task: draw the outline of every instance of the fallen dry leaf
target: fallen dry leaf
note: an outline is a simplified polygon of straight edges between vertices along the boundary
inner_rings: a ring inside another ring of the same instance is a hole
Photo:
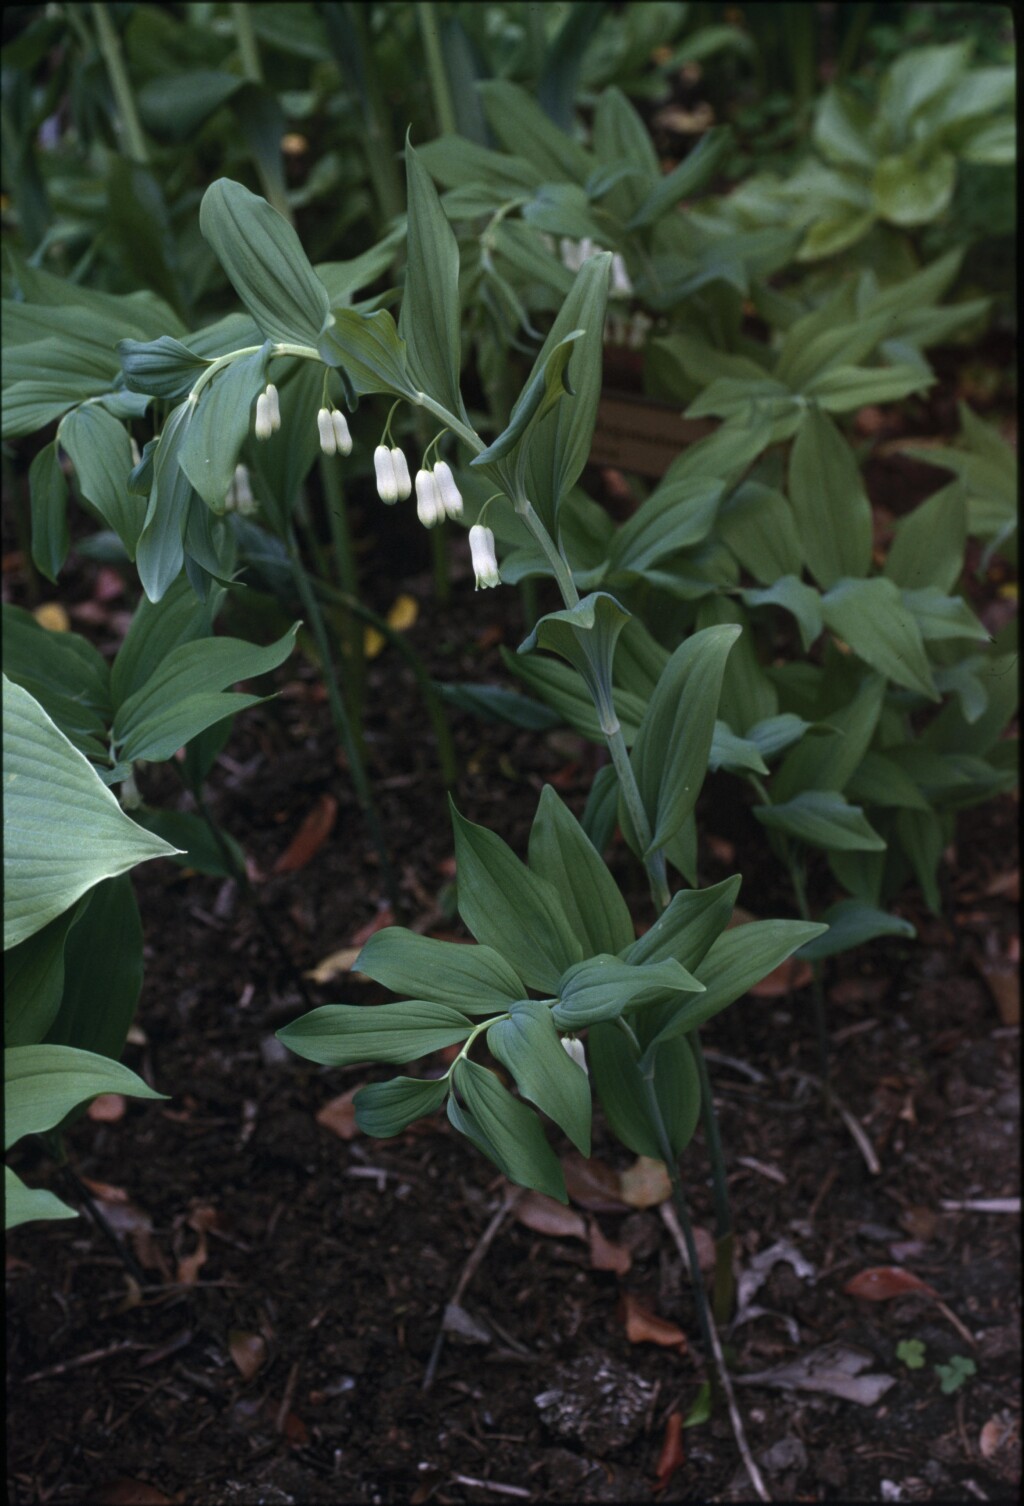
[[[90,1103],[87,1112],[87,1116],[92,1122],[112,1123],[117,1122],[123,1118],[126,1111],[126,1099],[124,1095],[117,1093],[106,1093],[98,1096]]]
[[[602,1232],[595,1219],[591,1217],[587,1224],[591,1269],[611,1271],[620,1276],[627,1274],[632,1264],[632,1255],[628,1249],[608,1239]]]
[[[335,797],[325,792],[319,796],[316,804],[303,821],[295,836],[277,860],[272,871],[276,874],[297,871],[306,866],[324,843],[334,827],[339,803]]]
[[[354,1139],[361,1133],[356,1122],[353,1100],[355,1094],[364,1084],[360,1084],[326,1103],[316,1114],[316,1122],[339,1138],[346,1141]]]
[[[687,1338],[678,1326],[654,1313],[632,1293],[625,1292],[621,1295],[618,1307],[618,1314],[625,1326],[627,1338],[630,1343],[653,1343],[659,1346],[675,1349],[682,1355],[687,1349]]]
[[[655,1493],[665,1489],[678,1469],[685,1464],[685,1452],[683,1444],[683,1417],[680,1412],[672,1411],[666,1420],[665,1433],[656,1471]]]
[[[67,632],[70,628],[70,620],[67,612],[63,606],[55,601],[42,604],[33,610],[33,616],[39,625],[48,631],[61,632]]]
[[[773,970],[748,990],[750,995],[757,998],[780,998],[805,987],[813,980],[813,970],[810,963],[798,957],[791,957]]]
[[[930,1286],[912,1273],[902,1268],[893,1266],[879,1266],[865,1269],[847,1281],[844,1287],[845,1293],[863,1300],[882,1301],[907,1295],[918,1295],[938,1299],[938,1293]]]
[[[548,1236],[557,1237],[587,1239],[587,1228],[582,1215],[572,1209],[541,1193],[530,1191],[519,1199],[515,1207],[515,1219],[535,1232]]]
[[[873,1406],[896,1383],[895,1378],[884,1374],[861,1374],[871,1362],[871,1356],[836,1342],[823,1346],[793,1361],[762,1372],[734,1376],[734,1383],[762,1385],[785,1390],[805,1390],[839,1397],[864,1406]]]
[[[104,1202],[126,1204],[130,1202],[129,1195],[125,1189],[115,1185],[81,1176],[79,1179],[86,1188],[97,1198]]]
[[[181,1258],[177,1264],[176,1281],[180,1284],[186,1286],[194,1285],[198,1280],[200,1271],[208,1259],[208,1249],[205,1231],[199,1229],[196,1248],[192,1253]]]
[[[1011,960],[995,960],[978,957],[976,961],[976,966],[988,987],[997,1008],[1002,1025],[1008,1027],[1020,1025],[1020,982],[1018,965]]]
[[[361,948],[371,935],[394,924],[394,915],[390,905],[385,905],[362,927],[354,933],[351,939],[351,943]]]
[[[621,1199],[635,1209],[644,1209],[656,1206],[666,1201],[671,1195],[671,1185],[666,1168],[661,1161],[641,1156],[632,1166],[620,1173],[618,1179]]]
[[[244,1380],[251,1380],[264,1365],[267,1355],[267,1344],[262,1334],[234,1329],[228,1332],[228,1347],[231,1358]]]
[[[329,954],[312,969],[304,973],[303,977],[322,985],[327,985],[340,976],[351,971],[352,966],[362,949],[361,945],[344,947]]]
[[[997,1415],[990,1418],[982,1427],[979,1437],[979,1451],[984,1459],[990,1460],[999,1452],[1013,1432],[1015,1424],[1010,1413],[1005,1413],[1001,1416]]]
[[[574,1203],[590,1212],[626,1213],[630,1207],[622,1198],[619,1185],[619,1174],[612,1168],[595,1158],[585,1158],[577,1152],[570,1152],[561,1159],[568,1193]]]

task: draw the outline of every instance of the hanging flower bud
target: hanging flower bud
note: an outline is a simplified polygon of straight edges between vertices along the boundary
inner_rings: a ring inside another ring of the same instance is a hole
[[[272,431],[276,432],[281,426],[281,418],[278,389],[272,384],[267,384],[266,395],[270,420]]]
[[[326,408],[320,408],[317,417],[317,423],[321,449],[326,455],[334,455],[337,451],[337,441],[330,411]]]
[[[433,467],[433,474],[444,511],[449,518],[456,519],[462,517],[463,501],[450,468],[446,462],[440,461]]]
[[[259,509],[252,493],[248,469],[243,464],[237,464],[232,480],[225,498],[224,512],[235,512],[244,517],[254,515]]]
[[[406,500],[412,495],[412,483],[406,458],[401,448],[393,447],[390,452],[396,478],[398,500]]]
[[[416,473],[415,484],[417,503],[417,514],[420,521],[424,526],[429,528],[442,521],[445,515],[444,505],[437,484],[431,471],[422,468]]]
[[[382,501],[387,504],[394,504],[398,499],[399,491],[392,451],[383,445],[378,445],[374,452],[374,463],[378,494]]]
[[[259,394],[256,404],[255,425],[255,435],[258,440],[268,440],[271,436],[273,429],[269,403],[266,393]]]
[[[561,1044],[572,1061],[584,1071],[588,1072],[584,1045],[582,1041],[574,1037],[561,1037]]]
[[[330,416],[336,442],[338,454],[345,456],[349,455],[352,451],[353,443],[347,420],[341,412],[335,409],[331,411]]]
[[[495,587],[501,583],[495,549],[494,533],[484,525],[476,524],[469,531],[469,541],[475,578],[475,589]]]
[[[611,267],[611,291],[626,296],[631,296],[633,292],[633,285],[621,253],[615,253],[612,258]]]

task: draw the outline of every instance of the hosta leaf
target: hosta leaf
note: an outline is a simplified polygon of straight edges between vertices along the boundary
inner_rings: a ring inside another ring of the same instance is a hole
[[[34,698],[5,677],[3,681],[5,818],[4,825],[4,949],[34,934],[103,878],[114,876],[149,858],[171,855],[174,850],[129,819],[84,756],[73,747]]]
[[[165,1099],[167,1095],[159,1093],[123,1064],[92,1053],[61,1045],[35,1044],[5,1049],[5,1150],[28,1134],[39,1134],[56,1127],[72,1109],[102,1094],[113,1093],[153,1100]]]

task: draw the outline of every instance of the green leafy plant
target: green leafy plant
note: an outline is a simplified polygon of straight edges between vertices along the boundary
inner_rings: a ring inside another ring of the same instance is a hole
[[[974,1359],[960,1355],[954,1355],[948,1364],[938,1364],[933,1367],[939,1379],[942,1393],[946,1395],[954,1394],[972,1377],[978,1372]]]
[[[924,1368],[926,1347],[922,1341],[917,1339],[902,1340],[896,1347],[896,1358],[910,1370],[916,1370]]]

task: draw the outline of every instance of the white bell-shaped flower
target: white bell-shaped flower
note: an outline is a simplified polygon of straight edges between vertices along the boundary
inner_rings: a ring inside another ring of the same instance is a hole
[[[576,1037],[561,1037],[561,1044],[572,1061],[584,1071],[589,1072],[586,1059],[584,1043]]]
[[[383,502],[390,505],[398,501],[399,491],[392,451],[386,445],[377,445],[373,455],[378,494]]]
[[[330,411],[325,406],[318,411],[317,422],[321,450],[327,455],[333,455],[337,453],[337,439]]]
[[[278,391],[275,385],[268,384],[265,395],[266,395],[271,426],[273,433],[281,428],[281,417]]]
[[[621,253],[613,253],[611,265],[611,293],[626,296],[631,296],[633,292],[633,285]]]
[[[463,501],[450,468],[446,462],[440,461],[433,467],[433,473],[444,511],[449,518],[456,519],[462,517]]]
[[[445,511],[438,487],[432,472],[422,468],[416,473],[415,486],[417,502],[417,514],[420,521],[425,527],[433,527],[444,519]]]
[[[390,451],[396,479],[398,500],[406,500],[412,495],[412,482],[407,461],[403,451],[400,447],[393,447]]]
[[[469,529],[469,541],[475,578],[475,588],[480,589],[499,586],[501,582],[495,548],[494,533],[484,525],[477,524]]]
[[[258,441],[269,440],[273,431],[273,425],[269,401],[265,392],[257,396],[255,419],[255,435]]]
[[[340,411],[333,409],[330,415],[338,452],[340,455],[347,456],[352,452],[353,443],[347,419]]]

